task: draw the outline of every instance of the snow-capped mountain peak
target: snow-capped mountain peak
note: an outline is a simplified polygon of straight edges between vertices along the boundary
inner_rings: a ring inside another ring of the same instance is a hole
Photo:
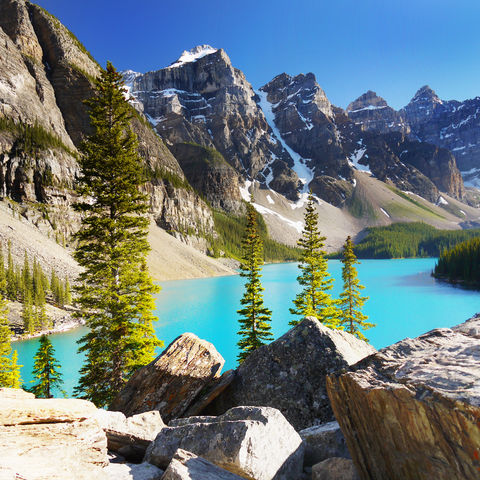
[[[186,63],[194,62],[203,57],[214,53],[219,50],[208,45],[199,45],[188,51],[185,50],[181,55],[178,60],[166,68],[175,68],[180,66]]]

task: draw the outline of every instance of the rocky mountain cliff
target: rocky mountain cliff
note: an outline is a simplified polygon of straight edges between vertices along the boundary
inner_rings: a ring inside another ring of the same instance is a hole
[[[462,180],[452,154],[413,139],[403,117],[388,106],[384,100],[369,92],[348,107],[348,114],[331,104],[312,73],[293,76],[281,74],[255,92],[241,71],[233,67],[225,51],[202,45],[182,54],[178,60],[166,68],[142,74],[131,71],[124,72],[133,105],[144,113],[175,155],[179,153],[179,144],[193,143],[218,150],[237,173],[239,180],[258,180],[262,186],[283,194],[291,200],[295,200],[310,187],[318,197],[337,206],[347,205],[354,192],[353,172],[358,169],[366,171],[404,191],[412,191],[432,202],[438,201],[441,190],[460,200],[464,195]],[[231,184],[223,177],[217,188],[229,198],[224,202],[230,210],[239,204]],[[197,187],[211,202],[215,181],[209,173],[209,185],[197,183]],[[399,138],[383,135],[391,132],[390,125],[403,133]],[[190,167],[197,161],[202,164],[202,153],[196,161],[190,148]],[[362,125],[366,114],[370,120],[369,127]],[[388,116],[389,124],[383,124]]]
[[[292,168],[293,160],[275,137],[256,101],[256,95],[243,73],[234,67],[224,50],[202,45],[182,54],[178,60],[168,67],[152,72],[141,74],[130,71],[125,72],[125,78],[135,105],[145,114],[161,137],[170,145],[190,142],[217,149],[229,164],[245,178],[256,179],[269,184],[273,182],[272,188],[296,200],[299,180]]]
[[[455,100],[444,101],[428,86],[423,86],[415,94],[411,101],[401,111],[396,111],[387,105],[385,101],[373,92],[369,91],[350,104],[347,110],[349,118],[366,130],[384,133],[394,131],[398,131],[409,134],[410,138],[429,143],[449,150],[454,156],[458,166],[467,185],[474,186],[479,186],[480,162],[480,97],[459,102]]]
[[[385,101],[370,91],[348,107],[346,114],[342,109],[332,106],[312,74],[293,77],[283,74],[259,89],[265,93],[261,102],[263,109],[272,112],[271,123],[275,124],[281,137],[299,156],[298,162],[308,167],[305,177],[311,176],[310,186],[319,197],[339,206],[347,204],[355,186],[353,180],[353,170],[368,171],[380,180],[394,185],[404,191],[412,191],[432,202],[438,201],[440,191],[447,192],[456,198],[463,199],[464,192],[462,180],[453,156],[448,151],[408,137],[409,129],[405,127],[401,116],[388,106]],[[385,125],[381,128],[376,127],[388,117],[389,125],[397,125],[401,134],[396,136],[386,133],[390,130]]]
[[[0,59],[2,66],[0,73],[0,193],[14,200],[32,205],[40,203],[43,214],[38,218],[34,208],[27,208],[23,213],[51,229],[63,229],[63,235],[68,236],[76,227],[76,218],[69,207],[74,199],[72,187],[78,173],[76,147],[90,130],[89,119],[83,100],[93,94],[93,82],[99,71],[99,66],[76,38],[55,18],[38,6],[23,0],[0,0]],[[213,219],[209,208],[190,187],[178,163],[142,115],[136,114],[131,124],[139,139],[139,152],[145,160],[145,167],[150,180],[145,187],[150,194],[151,212],[158,225],[189,241],[187,232],[191,232],[190,242],[213,232]]]

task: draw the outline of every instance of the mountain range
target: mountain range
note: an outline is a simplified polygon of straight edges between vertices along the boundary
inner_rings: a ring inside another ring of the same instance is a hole
[[[293,245],[302,229],[303,205],[310,188],[317,198],[321,229],[327,236],[330,250],[338,247],[347,234],[358,234],[367,226],[419,220],[441,227],[456,228],[476,225],[480,192],[474,187],[480,184],[479,119],[480,97],[462,102],[441,100],[429,87],[421,87],[406,107],[397,112],[371,90],[354,101],[344,110],[332,104],[312,73],[293,75],[282,73],[255,90],[242,71],[234,67],[225,50],[204,45],[182,53],[172,65],[148,73],[123,72],[133,117],[132,127],[139,139],[139,152],[144,160],[148,181],[144,187],[150,196],[150,211],[156,226],[207,254],[211,249],[211,241],[219,235],[214,212],[219,211],[231,216],[243,215],[245,202],[254,192],[256,209],[263,215],[272,238]],[[67,237],[78,227],[78,218],[70,207],[75,200],[73,185],[78,174],[77,147],[91,128],[83,100],[94,94],[94,80],[101,68],[71,32],[44,9],[25,0],[0,0],[0,192],[5,201],[43,234]]]

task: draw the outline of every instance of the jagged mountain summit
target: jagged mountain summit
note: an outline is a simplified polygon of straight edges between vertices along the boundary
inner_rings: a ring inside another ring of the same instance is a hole
[[[388,133],[393,130],[408,134],[410,129],[402,115],[389,106],[385,100],[374,92],[369,90],[347,106],[346,111],[349,117],[357,124],[363,125],[368,130],[377,131],[381,133]]]
[[[165,68],[144,74],[124,73],[130,94],[141,104],[141,109],[150,121],[159,135],[170,145],[189,142],[216,149],[235,170],[247,178],[260,180],[293,200],[297,199],[300,180],[294,169],[294,161],[275,136],[256,102],[256,94],[242,72],[234,67],[224,50],[204,45],[183,53],[177,61]]]
[[[445,101],[439,98],[433,89],[426,85],[418,90],[408,104],[399,111],[395,111],[385,103],[382,108],[376,108],[377,102],[369,91],[350,104],[347,110],[349,117],[357,124],[362,126],[365,130],[384,133],[394,131],[398,131],[408,134],[411,138],[432,144],[449,150],[454,156],[467,186],[480,187],[480,97],[459,102],[455,100]],[[363,101],[363,109],[354,109],[351,105],[358,105]]]
[[[370,92],[351,104],[346,112],[332,105],[312,73],[291,76],[285,73],[279,75],[255,92],[243,73],[234,67],[224,50],[203,45],[182,53],[179,59],[166,68],[142,74],[126,70],[124,77],[134,105],[146,115],[158,133],[175,153],[187,151],[179,144],[192,143],[217,150],[237,174],[239,181],[254,180],[294,201],[311,188],[318,197],[338,206],[346,205],[354,192],[354,170],[363,170],[403,190],[417,193],[430,201],[436,202],[442,190],[458,199],[463,197],[463,185],[454,160],[448,153],[425,145],[410,136],[410,130],[403,117],[388,106],[384,99]],[[225,188],[225,183],[220,189],[230,197],[225,203],[227,209],[238,211],[239,199],[232,188]],[[191,159],[192,149],[188,149],[190,158],[184,170],[189,181],[198,183]],[[218,204],[212,182],[202,192],[210,202]],[[394,138],[377,135],[390,133],[393,127],[403,135]],[[365,127],[365,114],[371,123]],[[385,123],[386,113],[390,121]]]
[[[462,181],[453,157],[449,152],[411,138],[401,116],[388,106],[385,100],[370,91],[348,106],[347,113],[331,104],[312,73],[293,77],[286,74],[279,75],[260,89],[261,99],[260,103],[276,134],[307,168],[310,175],[309,186],[317,196],[337,206],[348,205],[355,193],[354,172],[360,170],[368,172],[383,181],[391,184],[404,191],[411,191],[435,203],[441,190],[457,198],[462,198],[464,194]],[[392,135],[388,125],[398,125],[399,134]],[[382,129],[376,127],[380,122]]]

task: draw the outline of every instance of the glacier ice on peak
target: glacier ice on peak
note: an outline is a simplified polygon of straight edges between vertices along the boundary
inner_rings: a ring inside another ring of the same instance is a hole
[[[203,57],[214,53],[219,50],[208,45],[200,45],[195,47],[188,51],[185,50],[178,59],[178,60],[165,68],[175,68],[181,66],[186,63],[194,62],[199,59]]]

